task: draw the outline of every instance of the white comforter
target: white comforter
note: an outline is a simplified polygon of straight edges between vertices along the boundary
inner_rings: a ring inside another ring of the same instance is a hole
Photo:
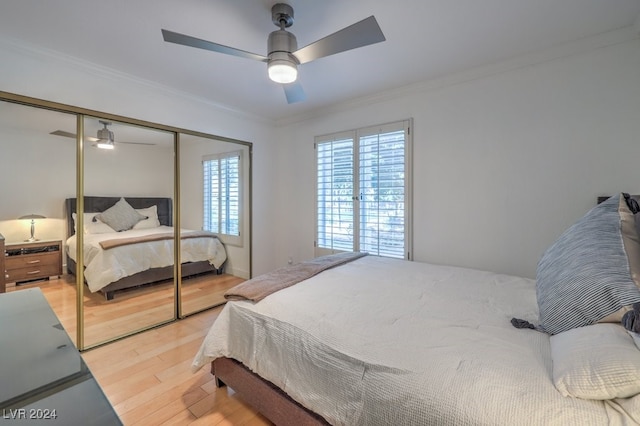
[[[577,425],[636,424],[628,413],[640,411],[640,397],[627,400],[603,401],[584,400],[562,397],[553,385],[549,337],[537,331],[516,329],[509,323],[513,315],[535,321],[538,317],[534,280],[484,272],[369,256],[327,271],[294,286],[270,295],[260,302],[228,302],[209,332],[192,365],[196,370],[219,356],[240,360],[254,372],[274,383],[303,405],[337,425]]]
[[[119,238],[126,238],[150,235],[157,233],[173,233],[173,227],[160,226],[155,228],[124,231],[115,233],[91,234],[84,234],[84,275],[90,291],[95,292],[109,284],[120,279],[151,268],[156,268],[174,265],[173,239],[146,242],[138,244],[125,245],[105,250],[98,244],[102,241]],[[186,238],[181,241],[181,262],[209,261],[214,267],[219,268],[226,259],[226,252],[221,242],[215,238]],[[76,235],[67,240],[67,252],[75,262],[76,246]],[[181,230],[182,234],[195,231]]]

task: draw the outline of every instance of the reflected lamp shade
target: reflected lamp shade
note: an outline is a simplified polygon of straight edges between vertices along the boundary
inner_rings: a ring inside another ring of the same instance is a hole
[[[29,220],[31,220],[30,233],[30,238],[25,240],[25,242],[32,242],[37,241],[39,240],[35,238],[35,219],[43,219],[46,217],[41,215],[35,214],[28,214],[30,215],[26,215],[19,217],[19,219],[24,220],[24,219]]]

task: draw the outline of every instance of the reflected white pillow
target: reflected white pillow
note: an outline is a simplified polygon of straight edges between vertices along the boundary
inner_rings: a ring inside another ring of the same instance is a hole
[[[562,395],[585,399],[604,400],[630,397],[640,393],[640,352],[633,339],[621,325],[609,323],[601,323],[568,330],[550,337],[554,384]]]
[[[155,228],[160,226],[160,224],[157,212],[157,205],[150,206],[152,207],[141,209],[135,209],[138,213],[148,218],[140,221],[134,225],[132,229],[144,229]]]
[[[95,216],[99,213],[93,212],[91,213],[83,213],[84,231],[85,234],[92,234],[111,233],[116,231],[108,225],[100,221],[96,218],[94,221]],[[77,232],[76,213],[72,213],[72,218],[74,222],[74,231]]]

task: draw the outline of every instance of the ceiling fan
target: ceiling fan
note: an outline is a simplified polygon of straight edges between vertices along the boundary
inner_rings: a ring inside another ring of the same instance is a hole
[[[306,63],[316,59],[384,41],[385,37],[373,15],[314,42],[300,49],[297,48],[297,41],[294,34],[285,30],[293,24],[294,18],[293,8],[289,5],[284,3],[277,3],[272,8],[272,22],[281,29],[269,33],[267,45],[268,49],[267,56],[257,54],[163,29],[161,30],[165,42],[178,44],[259,61],[267,63],[269,78],[273,81],[282,84],[289,104],[305,100],[305,94],[300,84],[296,83],[297,75],[297,65]]]
[[[109,130],[107,126],[111,125],[112,123],[107,121],[99,120],[99,121],[104,127],[97,131],[97,137],[86,136],[85,139],[91,142],[94,142],[93,146],[103,149],[114,149],[115,145],[115,137],[113,131]],[[76,134],[74,133],[61,130],[57,130],[50,133],[52,135],[67,137],[76,139]],[[146,145],[152,146],[155,143],[137,142],[131,142],[119,141],[116,143],[121,144]]]

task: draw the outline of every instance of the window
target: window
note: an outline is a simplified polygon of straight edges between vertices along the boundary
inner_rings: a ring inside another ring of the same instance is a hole
[[[213,155],[203,156],[203,200],[204,204],[203,213],[203,230],[234,237],[239,237],[241,232],[241,196],[240,192],[241,184],[240,180],[242,161],[242,155],[240,151]]]
[[[315,144],[317,165],[316,222],[316,254],[320,255],[342,251],[362,251],[381,256],[411,259],[410,202],[411,198],[410,161],[410,120],[400,122],[318,137]]]

